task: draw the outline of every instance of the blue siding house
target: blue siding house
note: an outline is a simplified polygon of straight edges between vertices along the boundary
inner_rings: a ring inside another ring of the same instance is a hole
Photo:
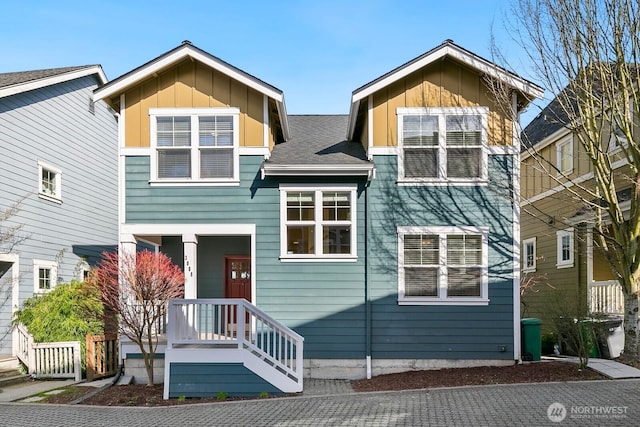
[[[282,392],[302,392],[303,378],[360,378],[391,372],[432,367],[507,364],[519,359],[519,244],[517,115],[542,89],[448,41],[353,92],[349,115],[287,115],[283,92],[187,42],[97,89],[93,96],[120,112],[119,209],[121,251],[132,252],[143,242],[167,254],[185,270],[185,299],[172,302],[168,308],[167,327],[158,350],[164,356],[156,374],[165,384],[165,396],[207,396],[222,391],[240,395],[264,392],[264,381]],[[122,353],[128,374],[141,375],[138,350],[124,342]],[[503,105],[490,94],[486,79],[508,85],[509,105]]]
[[[117,120],[113,111],[103,102],[93,102],[93,90],[107,81],[100,66],[91,65],[0,74],[0,151],[3,157],[0,172],[0,216],[4,219],[0,224],[0,232],[5,237],[0,243],[0,356],[13,356],[17,349],[12,333],[11,321],[14,313],[28,297],[51,290],[59,283],[76,279],[83,280],[85,274],[105,250],[116,248],[118,241],[117,202]],[[10,211],[12,215],[2,216]]]

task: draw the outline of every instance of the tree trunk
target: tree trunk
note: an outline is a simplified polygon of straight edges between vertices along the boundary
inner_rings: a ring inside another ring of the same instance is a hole
[[[154,356],[148,353],[144,355],[144,359],[145,367],[147,373],[148,379],[147,385],[149,386],[153,386],[154,384]]]
[[[624,355],[633,358],[638,358],[639,354],[638,325],[638,319],[639,321],[638,312],[639,305],[638,296],[634,293],[630,293],[624,292],[624,322],[625,336]]]

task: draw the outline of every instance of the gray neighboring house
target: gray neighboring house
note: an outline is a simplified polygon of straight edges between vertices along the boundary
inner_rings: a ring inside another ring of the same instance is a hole
[[[117,155],[118,122],[114,112],[103,102],[93,102],[93,90],[107,81],[100,65],[81,66],[0,74],[0,215],[21,199],[20,208],[7,220],[0,222],[0,232],[6,236],[14,227],[19,226],[18,238],[0,243],[0,355],[14,355],[16,350],[11,323],[13,313],[32,295],[53,289],[57,284],[82,278],[104,250],[114,249],[118,242]]]

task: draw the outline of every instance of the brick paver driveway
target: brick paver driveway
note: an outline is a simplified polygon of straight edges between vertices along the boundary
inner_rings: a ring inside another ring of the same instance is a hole
[[[324,426],[418,426],[422,425],[499,426],[540,426],[545,425],[568,426],[640,426],[640,380],[619,380],[586,382],[489,386],[382,393],[352,394],[315,397],[300,397],[147,408],[121,407],[103,407],[33,404],[0,404],[0,425],[5,426],[145,426]]]

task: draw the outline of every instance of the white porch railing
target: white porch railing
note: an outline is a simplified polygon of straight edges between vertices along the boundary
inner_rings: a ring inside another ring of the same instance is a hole
[[[16,356],[27,368],[29,373],[39,377],[62,378],[73,378],[77,381],[81,381],[82,377],[80,342],[64,342],[42,343],[34,343],[33,338],[22,324],[17,326],[18,338],[18,348]]]
[[[588,286],[588,292],[589,310],[593,313],[618,314],[623,314],[624,304],[624,297],[621,286],[617,281],[607,281],[605,282],[594,282]]]
[[[172,300],[169,304],[167,331],[167,353],[174,349],[216,348],[221,350],[232,349],[244,351],[262,360],[264,369],[275,370],[297,384],[296,391],[302,391],[303,371],[303,337],[280,323],[244,299],[192,299],[188,300]]]

